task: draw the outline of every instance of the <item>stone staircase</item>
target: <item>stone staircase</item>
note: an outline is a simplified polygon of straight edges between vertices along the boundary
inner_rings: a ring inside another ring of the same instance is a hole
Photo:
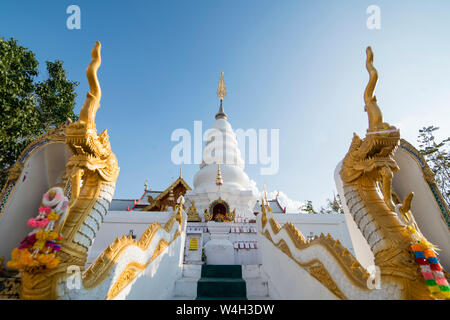
[[[176,281],[174,291],[173,299],[178,300],[190,300],[197,299],[211,299],[215,300],[228,299],[234,299],[263,300],[270,299],[268,292],[268,284],[266,279],[262,276],[260,265],[228,265],[224,266],[210,265],[202,265],[184,264],[183,269],[182,278]],[[243,291],[245,287],[245,294]]]
[[[247,300],[247,292],[246,283],[242,277],[242,265],[202,265],[201,276],[197,284],[197,300]]]

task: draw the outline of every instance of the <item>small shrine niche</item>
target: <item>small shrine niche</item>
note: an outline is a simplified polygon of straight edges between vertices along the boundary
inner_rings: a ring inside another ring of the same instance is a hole
[[[235,213],[235,209],[231,212],[229,206],[227,202],[220,198],[211,203],[209,207],[209,211],[205,220],[208,220],[216,222],[230,222],[234,220]]]

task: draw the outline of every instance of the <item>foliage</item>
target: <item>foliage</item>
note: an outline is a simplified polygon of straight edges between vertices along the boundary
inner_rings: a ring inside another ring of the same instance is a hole
[[[426,127],[423,127],[419,132],[418,140],[420,149],[419,150],[427,162],[434,174],[436,183],[442,194],[447,205],[450,206],[450,157],[449,148],[450,136],[438,143],[433,133],[440,128],[439,127],[430,126]]]
[[[78,83],[67,80],[62,61],[47,62],[48,79],[40,82],[36,80],[39,75],[38,68],[39,64],[33,52],[19,45],[15,39],[5,40],[0,37],[0,113],[1,117],[0,128],[0,187],[5,183],[8,169],[13,165],[24,148],[36,138],[48,130],[57,126],[69,118],[76,122],[77,117],[73,112],[76,95],[74,91]]]
[[[299,208],[301,211],[314,214],[318,214],[317,213],[313,207],[312,201],[310,200],[306,200],[306,204],[305,204]]]
[[[327,199],[327,203],[325,207],[321,207],[320,212],[320,213],[325,214],[330,214],[335,213],[344,214],[344,212],[341,200],[339,194],[335,195],[334,194],[333,200]]]

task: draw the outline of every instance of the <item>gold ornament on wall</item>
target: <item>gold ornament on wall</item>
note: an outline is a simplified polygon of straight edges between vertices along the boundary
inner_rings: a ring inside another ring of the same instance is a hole
[[[195,201],[192,201],[191,205],[187,213],[187,221],[190,222],[201,222],[201,218],[198,213],[197,209],[195,206]]]

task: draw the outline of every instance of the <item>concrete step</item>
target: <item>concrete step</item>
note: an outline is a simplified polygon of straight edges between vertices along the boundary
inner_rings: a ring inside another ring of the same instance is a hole
[[[242,270],[243,278],[246,282],[247,289],[247,293],[249,297],[268,297],[269,293],[268,284],[266,277],[262,275],[261,269],[261,265],[243,265]]]
[[[197,295],[197,284],[199,279],[197,278],[181,278],[175,282],[174,294],[174,298],[179,297],[189,297],[189,299],[194,299]]]
[[[195,278],[199,279],[201,276],[202,265],[192,264],[184,264],[183,266],[183,270],[182,274],[183,278]]]
[[[244,279],[251,278],[257,278],[261,277],[261,265],[242,265],[242,276]]]
[[[269,292],[268,287],[268,281],[260,277],[258,278],[250,278],[244,279],[246,283],[247,292],[248,296],[268,296]]]
[[[201,274],[202,265],[192,264],[183,264],[182,278],[176,281],[174,290],[173,299],[178,300],[192,300],[196,298],[197,294],[197,283],[200,278]]]

